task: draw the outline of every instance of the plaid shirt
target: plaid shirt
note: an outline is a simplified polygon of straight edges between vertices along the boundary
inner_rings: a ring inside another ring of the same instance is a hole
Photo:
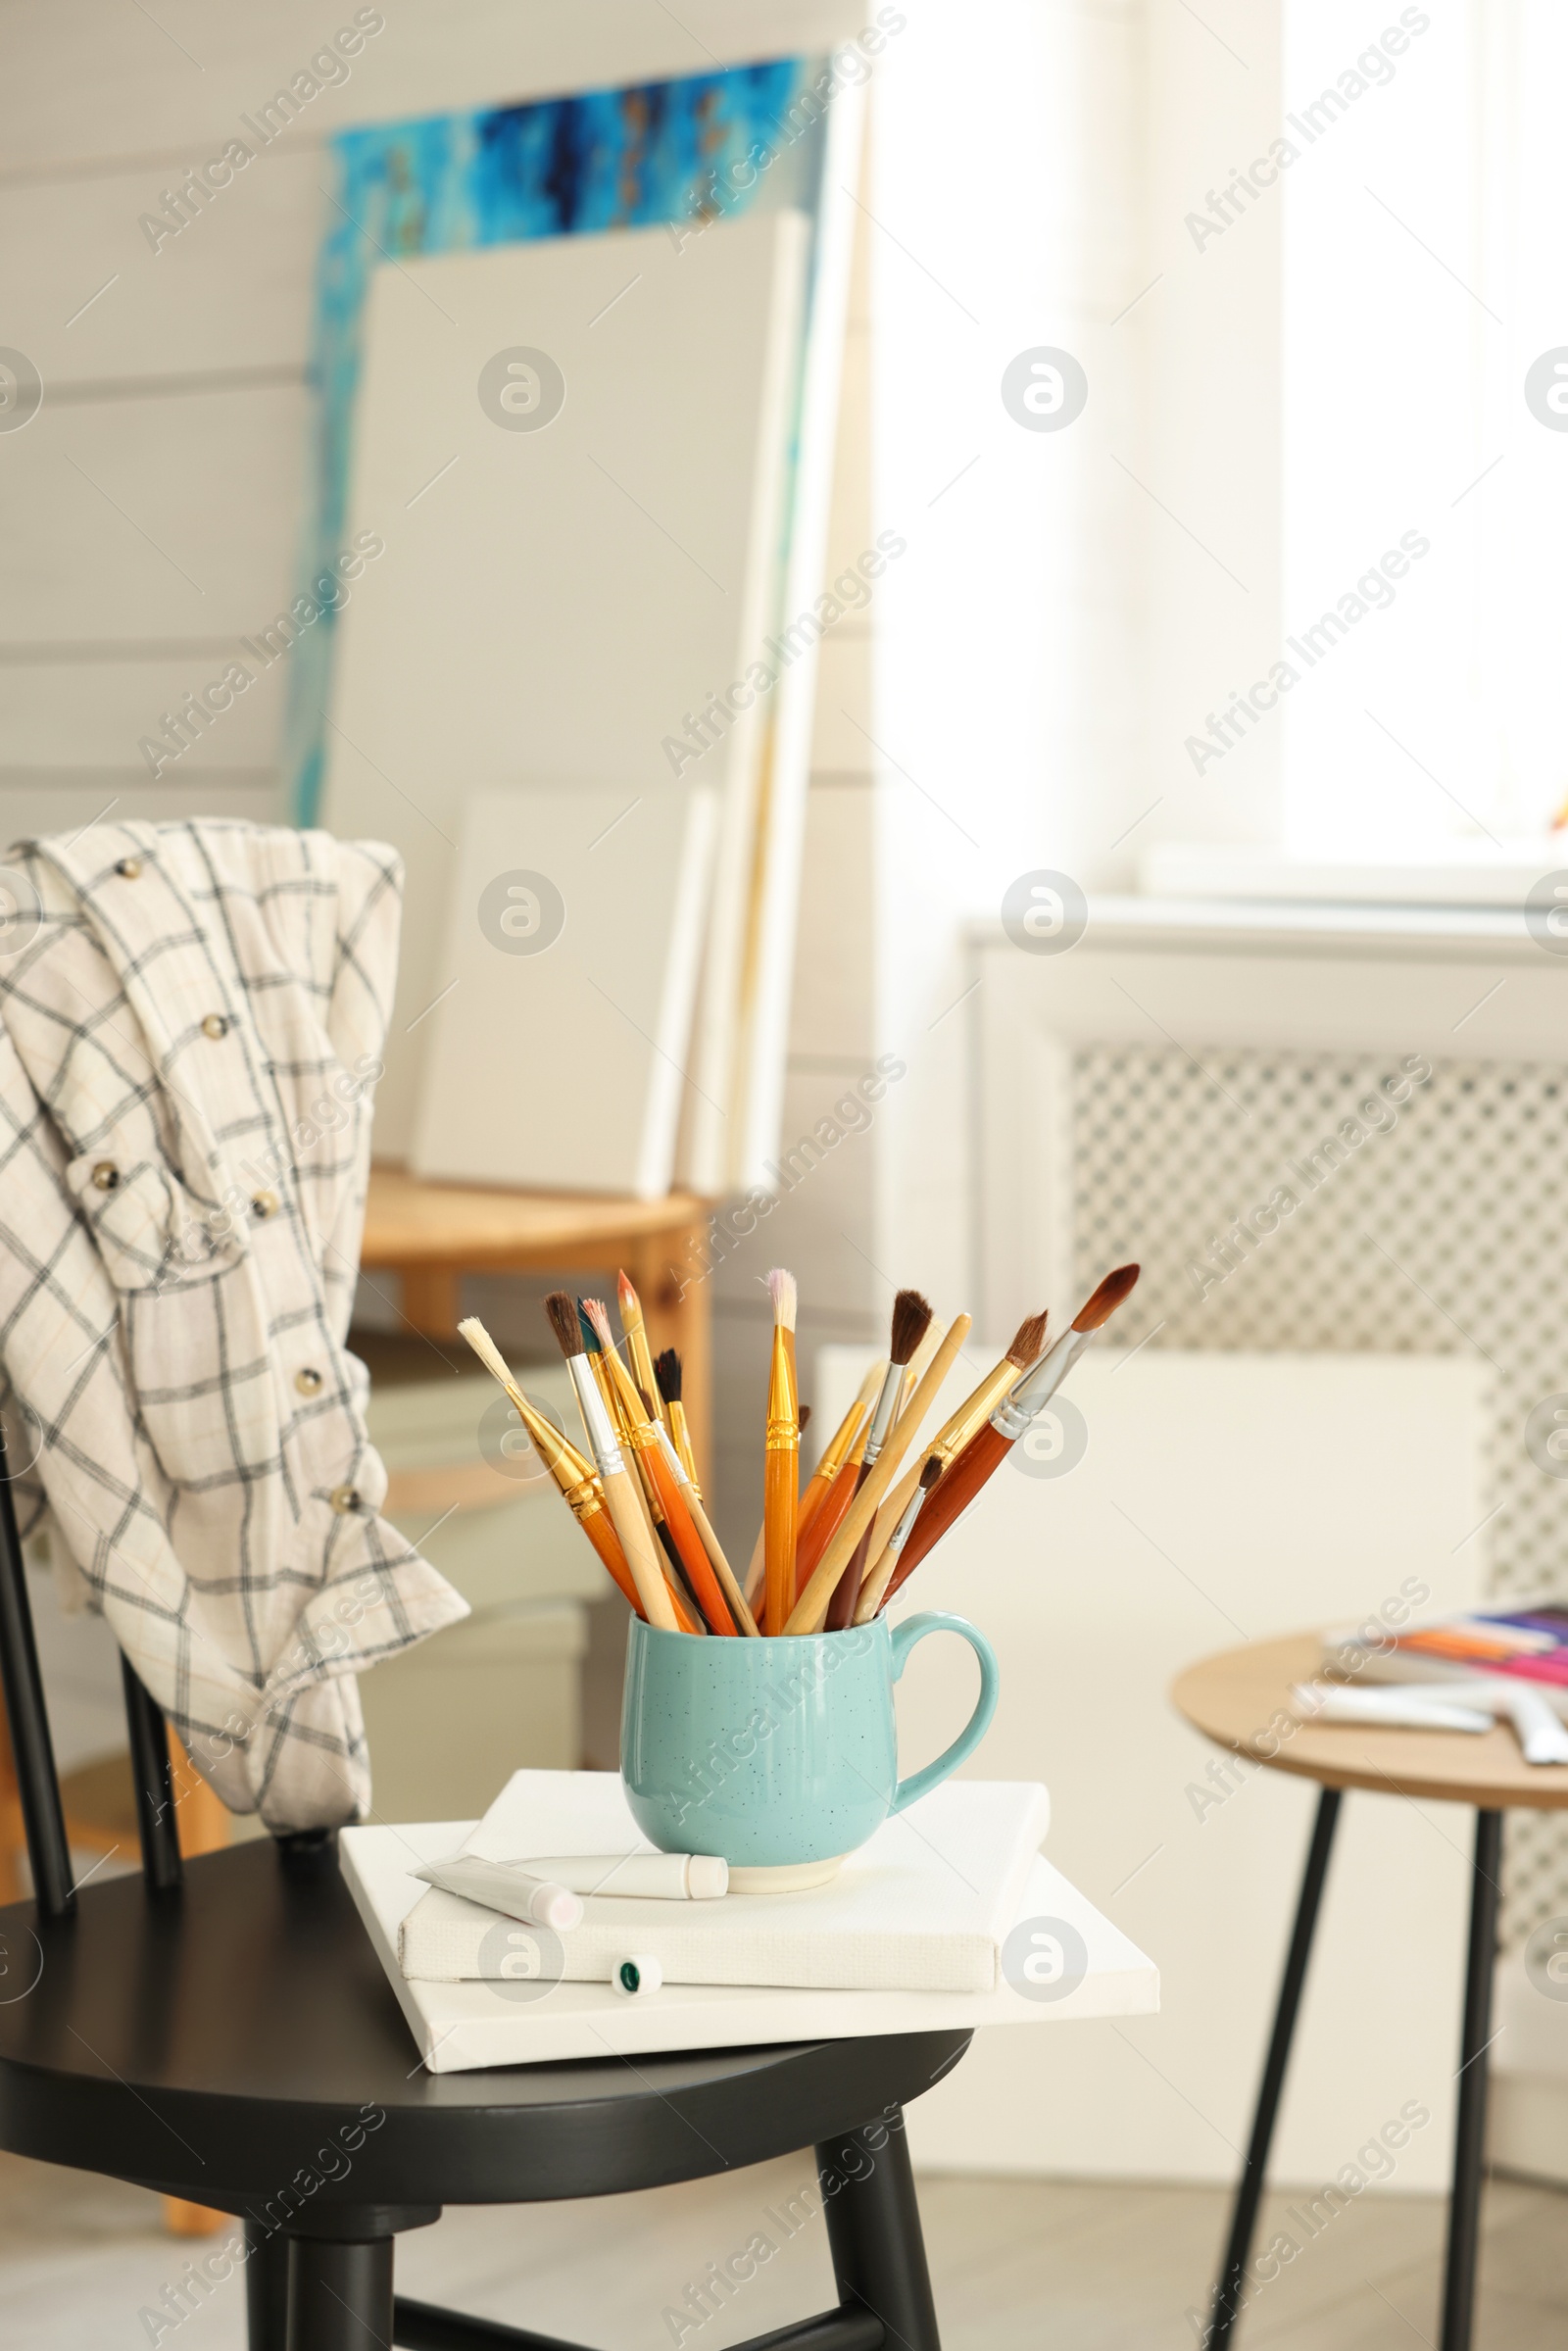
[[[384,847],[235,822],[111,825],[21,845],[0,884],[17,910],[0,932],[0,1325],[19,1515],[25,1538],[56,1530],[48,1549],[75,1603],[99,1609],[206,1777],[234,1811],[259,1811],[272,1830],[338,1824],[368,1809],[370,1780],[355,1673],[467,1613],[462,1598],[378,1514],[387,1477],[365,1433],[366,1371],[345,1349],[363,1223],[373,1088],[393,991],[402,866]]]

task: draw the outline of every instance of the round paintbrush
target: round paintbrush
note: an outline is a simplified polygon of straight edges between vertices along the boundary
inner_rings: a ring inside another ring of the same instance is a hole
[[[928,1333],[933,1311],[929,1301],[915,1290],[899,1290],[892,1310],[888,1371],[872,1414],[869,1432],[858,1478],[857,1496],[871,1475],[893,1426],[895,1413],[904,1396],[904,1372]],[[871,1529],[867,1526],[835,1589],[826,1614],[825,1627],[829,1632],[846,1629],[853,1621],[862,1576],[868,1559]]]
[[[545,1298],[546,1313],[567,1366],[614,1529],[637,1590],[643,1612],[651,1626],[667,1631],[680,1630],[640,1495],[626,1466],[582,1343],[576,1307],[567,1293],[556,1290]]]
[[[774,1317],[766,1420],[764,1469],[764,1608],[761,1621],[765,1633],[780,1634],[793,1607],[799,1482],[799,1409],[793,1341],[798,1302],[795,1276],[775,1268],[766,1277]]]
[[[1042,1355],[1048,1317],[1044,1311],[1023,1320],[1003,1359],[941,1428],[927,1448],[945,1470],[1016,1383],[1020,1374],[1030,1369]],[[919,1463],[906,1473],[880,1507],[870,1538],[868,1578],[874,1572],[895,1526],[899,1523],[921,1476]]]
[[[1130,1263],[1105,1276],[1069,1329],[1017,1383],[943,1476],[910,1536],[884,1597],[885,1606],[919,1562],[961,1514],[1054,1395],[1078,1355],[1130,1293],[1139,1278],[1140,1266]]]

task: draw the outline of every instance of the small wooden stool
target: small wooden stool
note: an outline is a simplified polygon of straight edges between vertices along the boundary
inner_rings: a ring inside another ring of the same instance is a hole
[[[1302,1724],[1283,1744],[1269,1727],[1291,1712],[1289,1688],[1323,1673],[1323,1643],[1317,1635],[1300,1635],[1218,1653],[1188,1669],[1173,1686],[1172,1701],[1194,1726],[1217,1744],[1269,1767],[1315,1781],[1321,1791],[1252,2128],[1205,2343],[1218,2351],[1235,2331],[1277,2114],[1343,1792],[1346,1788],[1470,1805],[1477,1811],[1472,1899],[1459,2074],[1459,2094],[1439,2351],[1468,2351],[1471,2344],[1488,2086],[1491,2015],[1505,1810],[1568,1808],[1568,1766],[1528,1766],[1510,1727],[1472,1736],[1366,1726],[1358,1739],[1351,1727]],[[1375,1758],[1363,1756],[1368,1740],[1375,1742]]]

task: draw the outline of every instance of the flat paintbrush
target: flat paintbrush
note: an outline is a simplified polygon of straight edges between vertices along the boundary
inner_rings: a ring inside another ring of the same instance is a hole
[[[937,1433],[927,1449],[945,1471],[1015,1384],[1020,1374],[1032,1368],[1042,1354],[1048,1316],[1044,1311],[1022,1322],[1003,1358]],[[915,1464],[889,1495],[878,1512],[870,1543],[868,1576],[872,1574],[920,1479],[921,1469]],[[856,1621],[861,1621],[858,1605]]]
[[[652,1627],[671,1632],[680,1629],[640,1495],[627,1468],[582,1343],[576,1308],[567,1293],[556,1290],[545,1298],[546,1313],[566,1364],[604,1491],[605,1499],[641,1602],[643,1612]]]
[[[942,1477],[908,1540],[884,1598],[885,1606],[919,1562],[962,1513],[1053,1396],[1079,1355],[1133,1289],[1139,1277],[1140,1266],[1132,1264],[1114,1270],[1101,1283],[1070,1327],[1017,1383]]]
[[[766,1277],[773,1314],[764,1458],[764,1606],[761,1622],[768,1635],[780,1634],[794,1605],[796,1532],[799,1497],[799,1406],[793,1340],[797,1308],[797,1286],[794,1275],[776,1268]]]
[[[873,1410],[866,1444],[858,1477],[857,1494],[862,1492],[876,1465],[894,1424],[895,1415],[905,1397],[905,1371],[925,1339],[932,1322],[932,1306],[917,1290],[906,1289],[897,1292],[892,1310],[888,1371]],[[867,1562],[871,1529],[867,1524],[833,1592],[825,1620],[827,1631],[843,1630],[852,1623],[863,1571]]]
[[[663,1405],[665,1422],[691,1487],[700,1496],[702,1492],[683,1400],[683,1370],[680,1356],[672,1347],[662,1350],[655,1360],[656,1383]]]
[[[707,1552],[680,1493],[677,1464],[672,1448],[666,1460],[661,1424],[643,1407],[634,1382],[615,1351],[607,1306],[596,1298],[582,1302],[620,1401],[628,1445],[656,1498],[679,1566],[712,1633],[732,1637],[737,1630]]]

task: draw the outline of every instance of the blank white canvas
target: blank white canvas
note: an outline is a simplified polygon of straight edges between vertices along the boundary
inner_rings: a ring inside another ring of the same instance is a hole
[[[916,2156],[949,2169],[1227,2180],[1239,2172],[1316,1799],[1315,1785],[1261,1768],[1213,1807],[1194,1799],[1218,1752],[1171,1708],[1168,1687],[1187,1664],[1247,1640],[1353,1621],[1417,1575],[1431,1587],[1433,1608],[1468,1604],[1482,1589],[1482,1367],[1458,1357],[1201,1353],[1091,1350],[1062,1391],[1088,1423],[1088,1451],[1068,1474],[1040,1480],[1004,1462],[978,1503],[913,1575],[894,1613],[948,1607],[972,1619],[997,1646],[1002,1684],[998,1715],[968,1773],[1044,1779],[1053,1798],[1047,1853],[1160,1968],[1161,2015],[1023,2043],[989,2034],[909,2116]],[[1275,2178],[1320,2184],[1412,2098],[1433,2114],[1399,2156],[1395,2188],[1441,2188],[1449,2169],[1473,1814],[1353,1791],[1346,1797],[1276,2143]],[[975,1668],[956,1640],[922,1642],[898,1690],[902,1763],[908,1770],[947,1743],[973,1698]],[[864,1350],[830,1348],[817,1355],[813,1423],[830,1432],[869,1360]],[[972,1387],[999,1353],[971,1345]]]
[[[440,973],[445,990],[429,1020],[431,1044],[419,1096],[411,1164],[422,1176],[502,1185],[661,1196],[670,1188],[717,822],[717,795],[707,787],[671,785],[637,795],[622,786],[567,784],[480,793],[466,803]],[[564,902],[564,926],[539,953],[512,953],[508,932],[515,926],[520,947],[539,936],[539,891],[510,875],[544,876]]]
[[[715,224],[680,246],[664,227],[571,237],[404,261],[375,270],[368,299],[345,535],[378,530],[387,552],[365,571],[339,620],[320,821],[337,833],[389,839],[409,864],[402,965],[386,1073],[377,1101],[377,1148],[395,1156],[409,1150],[431,1023],[415,1024],[445,983],[440,955],[463,802],[472,791],[528,781],[617,780],[630,799],[673,780],[663,740],[757,658],[771,617],[808,225],[800,213],[784,212]],[[547,352],[565,378],[564,405],[541,430],[507,430],[479,404],[479,374],[495,355],[522,346]],[[758,720],[744,712],[703,761],[722,795],[721,871],[744,872],[755,812]],[[733,1002],[744,944],[743,904],[720,891],[704,988]]]

